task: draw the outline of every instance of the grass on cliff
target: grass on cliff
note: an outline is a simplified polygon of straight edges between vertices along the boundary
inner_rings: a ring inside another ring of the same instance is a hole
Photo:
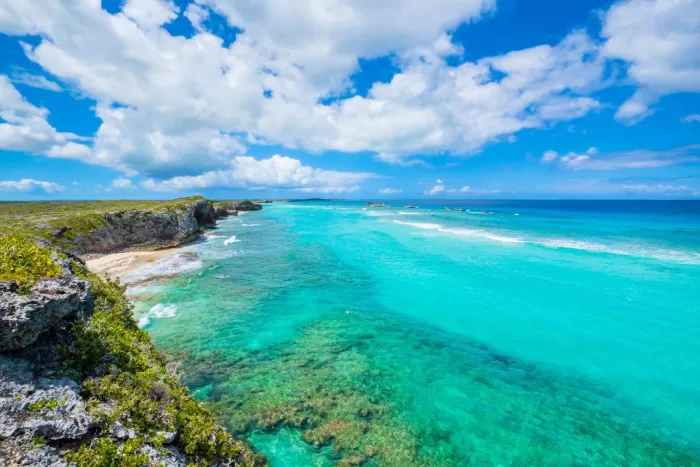
[[[221,458],[233,459],[233,465],[249,466],[265,464],[264,459],[258,456],[245,444],[233,438],[217,424],[212,414],[196,402],[179,380],[171,362],[156,350],[146,332],[138,328],[133,318],[132,306],[125,296],[123,287],[116,282],[103,279],[74,264],[74,273],[88,281],[95,300],[95,311],[91,321],[74,325],[74,345],[65,351],[68,366],[81,375],[92,413],[101,423],[103,435],[81,446],[79,450],[68,455],[67,459],[81,466],[146,465],[148,459],[137,453],[147,443],[157,449],[161,449],[163,432],[176,433],[175,445],[198,465],[208,465]],[[116,444],[105,434],[117,423],[137,431],[139,437],[124,444]]]
[[[187,209],[192,203],[205,198],[199,196],[164,201],[136,200],[82,201],[71,202],[67,201],[17,202],[0,202],[0,223],[3,227],[5,233],[19,233],[30,236],[43,238],[50,241],[55,242],[55,238],[50,234],[61,228],[69,228],[63,236],[67,241],[77,235],[89,233],[105,225],[102,214],[113,211],[131,210],[172,211]]]
[[[61,267],[53,260],[53,254],[49,249],[41,247],[34,242],[21,235],[0,235],[0,281],[7,281],[14,280],[18,283],[21,293],[27,293],[39,279],[60,276],[62,272]]]

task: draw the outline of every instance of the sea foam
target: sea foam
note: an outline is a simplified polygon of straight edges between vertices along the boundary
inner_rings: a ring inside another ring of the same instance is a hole
[[[173,304],[161,304],[156,305],[151,308],[147,314],[140,318],[137,324],[139,328],[143,328],[147,326],[151,323],[151,319],[168,318],[176,316],[177,306]]]
[[[600,253],[634,257],[646,258],[685,264],[700,264],[700,253],[688,252],[632,244],[622,245],[608,245],[600,243],[564,238],[525,238],[503,234],[481,229],[455,228],[449,228],[440,224],[432,223],[406,222],[394,219],[394,223],[426,230],[434,230],[439,232],[478,239],[488,240],[502,243],[521,244],[526,243],[556,249],[567,249],[585,251],[593,253]]]
[[[232,236],[223,242],[224,245],[228,245],[232,243],[239,242],[240,242],[234,234],[233,236]]]

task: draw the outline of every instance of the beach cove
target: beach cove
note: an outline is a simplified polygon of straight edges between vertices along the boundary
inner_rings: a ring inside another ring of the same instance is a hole
[[[697,305],[693,291],[700,276],[700,249],[696,239],[700,220],[696,204],[660,204],[645,206],[585,203],[456,204],[447,212],[442,205],[418,204],[418,209],[364,207],[364,203],[338,202],[313,204],[278,203],[245,218],[227,218],[201,240],[125,274],[139,325],[149,333],[158,347],[181,360],[185,383],[229,431],[251,442],[275,466],[336,465],[697,465],[699,453],[696,436],[700,403],[694,388],[697,373]]]

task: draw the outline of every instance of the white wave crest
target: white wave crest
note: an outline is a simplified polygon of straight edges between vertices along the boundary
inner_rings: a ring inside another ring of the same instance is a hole
[[[224,245],[228,245],[232,243],[240,242],[234,234],[233,236],[232,236],[223,242]]]
[[[127,274],[122,278],[122,282],[126,284],[146,281],[153,277],[174,275],[196,270],[202,268],[202,263],[197,254],[191,251],[184,251],[163,258],[152,263],[147,264]]]
[[[425,230],[432,230],[438,232],[491,241],[502,243],[517,244],[527,244],[556,249],[568,249],[599,253],[633,257],[646,258],[685,264],[700,264],[700,253],[673,250],[641,245],[627,244],[623,246],[609,245],[599,243],[563,238],[525,238],[503,234],[481,229],[457,228],[447,228],[440,224],[426,223],[405,222],[394,220],[394,223],[413,227]]]
[[[248,224],[242,223],[242,226],[249,227],[258,227],[261,225],[259,224]]]
[[[168,318],[176,316],[177,306],[173,304],[161,304],[156,305],[151,308],[147,314],[140,318],[137,324],[140,328],[143,328],[151,323],[152,318],[158,319],[163,318]]]

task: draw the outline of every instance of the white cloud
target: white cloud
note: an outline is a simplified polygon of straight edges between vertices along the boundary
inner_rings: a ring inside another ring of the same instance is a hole
[[[415,159],[407,158],[401,155],[390,153],[379,153],[373,157],[374,160],[386,163],[391,165],[395,165],[407,167],[411,166],[420,165],[425,167],[429,167],[428,163],[420,159]]]
[[[685,185],[655,184],[635,184],[631,185],[622,185],[622,189],[627,192],[644,193],[668,193],[666,194],[690,193],[699,194],[694,189]]]
[[[192,38],[175,37],[156,26],[173,18],[177,9],[169,0],[128,1],[122,12],[111,16],[93,0],[57,0],[48,4],[35,0],[6,0],[0,8],[0,30],[12,34],[39,33],[42,39],[38,46],[24,46],[28,57],[54,75],[76,87],[79,92],[97,100],[97,115],[103,122],[95,137],[94,152],[75,157],[124,170],[125,174],[141,173],[158,178],[188,175],[219,169],[245,150],[240,139],[312,150],[375,151],[382,162],[412,165],[424,164],[420,160],[401,157],[412,153],[473,153],[489,142],[507,138],[523,128],[543,127],[559,120],[577,118],[600,105],[584,94],[599,86],[603,69],[594,41],[576,31],[555,46],[545,45],[451,67],[443,58],[461,52],[445,31],[493,9],[493,0],[437,0],[428,4],[417,0],[377,4],[307,1],[243,4],[220,0],[201,0],[186,13],[199,29]],[[375,83],[366,97],[356,96],[323,105],[318,101],[347,89],[360,57],[369,58],[397,52],[401,71],[388,83]],[[244,30],[228,48],[222,47],[222,40],[201,27],[210,7],[225,15],[232,24]]]
[[[10,79],[4,75],[0,75],[0,118],[6,122],[0,122],[0,149],[11,151],[25,151],[31,153],[44,153],[55,147],[58,149],[67,144],[73,139],[81,139],[76,135],[69,133],[58,132],[47,120],[49,113],[48,109],[36,107],[26,100],[12,84]]]
[[[443,180],[438,179],[435,184],[430,190],[425,192],[425,194],[432,196],[441,193],[445,191],[445,187],[442,181]]]
[[[700,114],[691,114],[686,116],[685,116],[682,121],[685,123],[687,123],[700,122]]]
[[[383,188],[385,189],[380,189],[379,192],[381,194],[397,194],[402,193],[403,190],[399,189],[391,188]]]
[[[560,165],[570,170],[606,170],[629,169],[654,168],[686,164],[700,164],[700,145],[692,145],[661,151],[640,150],[603,154],[598,154],[597,148],[591,148],[584,154],[571,153],[560,157]]]
[[[145,28],[153,28],[169,22],[173,20],[177,17],[178,9],[170,0],[127,0],[122,10],[124,14],[141,26]]]
[[[565,155],[562,155],[559,159],[561,165],[568,168],[575,169],[579,168],[592,158],[591,157],[598,153],[598,151],[595,147],[591,147],[583,154],[578,154],[574,152],[571,152]],[[549,152],[549,157],[551,157],[551,151],[550,151],[544,155],[548,155]]]
[[[467,192],[471,191],[471,187],[466,185],[462,187],[459,191],[465,193],[463,192]]]
[[[52,182],[42,181],[31,179],[23,179],[18,181],[0,181],[0,190],[27,192],[38,190],[42,190],[47,193],[65,192],[65,187],[59,184]]]
[[[215,187],[235,187],[252,189],[262,187],[290,188],[308,192],[337,193],[359,190],[358,183],[371,178],[376,178],[376,174],[360,172],[345,172],[319,169],[303,165],[299,160],[278,155],[266,159],[258,160],[251,157],[243,156],[236,156],[231,163],[231,167],[223,170],[211,171],[195,176],[179,176],[163,181],[147,180],[140,185],[146,189],[158,191],[179,191]]]
[[[544,153],[541,159],[542,163],[548,163],[553,161],[557,159],[558,155],[556,151],[549,150]]]
[[[605,57],[624,60],[629,66],[627,72],[629,79],[641,88],[619,110],[616,117],[624,121],[637,121],[652,113],[649,107],[661,96],[676,92],[700,92],[700,22],[697,18],[700,10],[700,0],[623,0],[613,5],[604,16],[602,36],[607,39],[602,49]]]
[[[63,90],[61,86],[55,82],[48,79],[44,76],[31,74],[26,72],[22,72],[13,74],[12,81],[16,84],[20,84],[36,88],[59,92]]]
[[[48,124],[46,108],[0,129],[0,147],[59,157],[70,157],[119,169],[129,176],[141,174],[159,181],[226,171],[246,150],[246,144],[273,144],[316,151],[377,152],[376,160],[395,165],[428,165],[410,154],[474,154],[489,142],[514,140],[514,134],[525,129],[542,128],[581,117],[602,107],[590,94],[609,83],[604,82],[605,58],[623,59],[630,64],[629,77],[641,90],[618,111],[618,118],[628,122],[648,115],[651,102],[664,93],[695,89],[697,65],[697,24],[691,21],[699,0],[627,0],[617,4],[604,16],[604,57],[600,57],[599,44],[582,31],[573,31],[559,43],[528,48],[451,66],[445,57],[463,54],[448,33],[464,22],[474,21],[495,9],[495,0],[407,0],[330,2],[322,0],[263,0],[257,1],[197,0],[181,13],[193,23],[196,33],[190,37],[172,36],[160,26],[176,18],[179,8],[170,0],[127,0],[120,13],[110,15],[97,0],[3,0],[0,5],[0,31],[14,36],[37,35],[38,45],[23,44],[27,57],[79,93],[97,101],[95,113],[102,123],[93,140],[78,142],[76,135],[61,134]],[[354,94],[350,77],[358,69],[359,59],[393,55],[400,70],[388,83],[376,82],[364,96]],[[230,46],[204,26],[213,9],[241,31]],[[352,95],[335,101],[325,98]]]
[[[121,177],[120,178],[114,179],[111,184],[111,188],[114,189],[124,190],[125,189],[135,189],[136,187],[132,182],[130,179]]]

